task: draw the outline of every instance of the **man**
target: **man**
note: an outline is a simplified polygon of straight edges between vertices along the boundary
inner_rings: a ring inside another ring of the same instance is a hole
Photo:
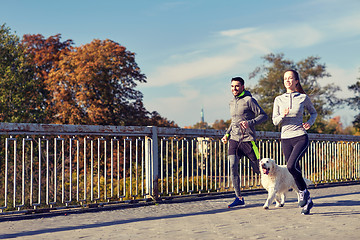
[[[239,167],[239,159],[245,156],[249,158],[252,167],[255,173],[260,174],[259,165],[259,151],[255,142],[256,138],[255,125],[259,124],[267,120],[267,115],[252,96],[251,93],[244,88],[244,80],[240,77],[236,77],[231,79],[231,89],[234,97],[230,102],[230,107],[231,123],[222,140],[225,143],[229,142],[228,158],[230,163],[231,173],[231,178],[236,196],[234,202],[227,206],[230,208],[236,206],[245,206],[245,202],[241,194],[240,188]]]

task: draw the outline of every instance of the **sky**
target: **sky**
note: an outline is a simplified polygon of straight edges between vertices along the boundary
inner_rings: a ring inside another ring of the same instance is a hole
[[[61,1],[41,0],[0,0],[0,23],[10,27],[12,32],[21,37],[25,34],[42,34],[45,38],[61,33],[62,41],[72,39],[76,47],[89,43],[95,39],[110,39],[124,46],[130,51],[136,54],[135,59],[142,72],[147,78],[147,83],[139,83],[136,89],[142,92],[145,108],[149,111],[157,111],[162,116],[176,123],[181,127],[191,126],[200,121],[203,108],[205,121],[211,125],[215,120],[230,120],[228,104],[232,97],[230,89],[231,77],[240,76],[245,79],[245,86],[254,87],[257,83],[257,79],[249,79],[249,74],[265,63],[263,57],[269,53],[284,54],[284,58],[297,62],[312,56],[320,57],[319,63],[324,64],[331,77],[318,80],[322,86],[333,82],[342,89],[336,96],[344,98],[353,96],[354,92],[348,90],[348,86],[354,84],[360,76],[360,0],[296,0],[292,1],[278,0],[256,0],[252,1],[232,0],[217,1],[213,0],[178,0],[173,1],[155,0],[65,0]],[[346,106],[335,110],[333,116],[341,116],[341,122],[346,126],[350,125],[357,113]]]

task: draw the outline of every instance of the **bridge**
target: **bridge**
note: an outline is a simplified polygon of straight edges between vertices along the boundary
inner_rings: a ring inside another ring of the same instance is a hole
[[[353,183],[324,185],[310,189],[315,204],[310,215],[301,215],[297,204],[296,194],[290,191],[288,198],[283,208],[276,208],[272,205],[268,211],[262,208],[266,198],[266,192],[244,191],[246,207],[228,209],[227,205],[233,200],[232,194],[188,200],[180,198],[158,203],[150,202],[146,205],[141,204],[130,207],[110,207],[110,205],[104,205],[100,212],[99,208],[87,209],[76,209],[72,210],[64,209],[58,212],[40,213],[29,215],[13,214],[9,215],[0,222],[0,239],[127,239],[266,239],[343,239],[358,239],[360,232],[360,186],[358,181]]]
[[[85,208],[103,208],[107,206],[124,205],[135,203],[147,203],[159,199],[188,198],[232,194],[227,157],[227,145],[221,142],[224,131],[205,129],[189,129],[134,126],[105,126],[5,123],[0,123],[0,211],[0,218],[10,214],[32,214],[42,212],[53,212],[70,209]],[[317,185],[346,183],[360,180],[360,136],[317,134],[309,134],[310,145],[301,163],[303,174]],[[285,164],[281,148],[280,133],[272,132],[258,132],[258,141],[261,157],[269,157],[275,159],[278,164]],[[257,192],[263,190],[260,185],[259,176],[253,173],[248,160],[243,158],[239,167],[242,190]]]

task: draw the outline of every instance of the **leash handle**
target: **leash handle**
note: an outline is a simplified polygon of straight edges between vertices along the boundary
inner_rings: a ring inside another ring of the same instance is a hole
[[[246,128],[244,127],[240,124],[240,128],[242,135],[243,136],[239,139],[243,140],[245,135]]]

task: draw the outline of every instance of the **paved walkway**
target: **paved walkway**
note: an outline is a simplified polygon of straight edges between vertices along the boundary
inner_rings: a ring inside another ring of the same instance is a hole
[[[0,239],[98,239],[216,239],[308,239],[360,239],[360,185],[348,185],[326,188],[310,189],[315,205],[311,214],[306,216],[300,214],[301,209],[297,207],[296,196],[294,192],[289,192],[287,202],[283,208],[276,208],[272,206],[269,210],[264,210],[262,206],[266,198],[266,194],[245,195],[246,208],[227,209],[227,204],[231,202],[233,198],[224,198],[191,202],[152,205],[148,206],[107,211],[83,213],[25,220],[9,221],[0,222]]]

